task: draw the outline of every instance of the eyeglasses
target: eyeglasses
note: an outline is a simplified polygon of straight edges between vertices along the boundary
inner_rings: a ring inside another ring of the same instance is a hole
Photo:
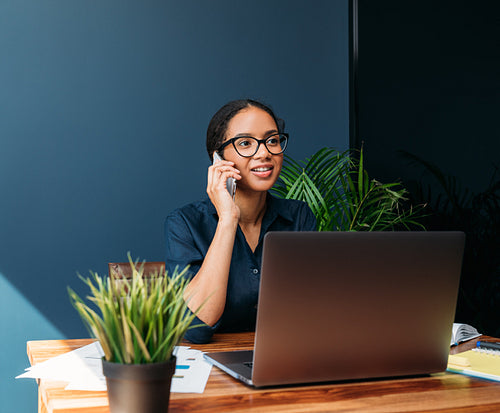
[[[228,145],[232,144],[238,154],[243,157],[251,157],[256,154],[261,144],[264,144],[269,153],[276,155],[283,153],[286,148],[289,136],[287,133],[278,133],[261,140],[249,136],[237,137],[230,139],[222,144],[217,150],[217,152],[221,152]]]

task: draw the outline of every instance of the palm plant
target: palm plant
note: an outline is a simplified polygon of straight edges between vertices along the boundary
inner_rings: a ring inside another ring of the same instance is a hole
[[[383,184],[374,179],[370,179],[364,167],[363,150],[359,150],[359,157],[353,156],[351,151],[339,152],[332,148],[323,148],[305,161],[296,161],[287,156],[279,179],[273,190],[274,195],[287,199],[297,199],[307,202],[316,217],[319,231],[376,231],[418,228],[425,229],[419,220],[423,215],[423,206],[405,208],[404,204],[407,199],[407,190],[399,183]]]
[[[92,335],[99,340],[105,354],[106,361],[124,364],[139,364],[169,361],[175,347],[182,339],[195,315],[187,310],[187,304],[183,297],[187,283],[183,276],[186,268],[181,273],[176,272],[170,276],[163,274],[153,274],[145,279],[143,266],[138,266],[128,255],[132,271],[132,279],[103,278],[91,271],[91,277],[84,278],[78,275],[89,288],[91,294],[86,298],[98,308],[93,308],[87,304],[69,287],[68,290],[71,301]]]
[[[495,166],[486,188],[480,192],[467,188],[454,176],[445,173],[435,164],[405,151],[399,153],[412,165],[418,167],[423,173],[422,177],[415,186],[412,195],[416,202],[426,202],[430,213],[426,218],[426,226],[432,230],[460,230],[466,233],[466,239],[459,296],[456,315],[457,321],[472,324],[485,334],[496,336],[500,333],[497,316],[500,310],[500,178],[499,167]]]

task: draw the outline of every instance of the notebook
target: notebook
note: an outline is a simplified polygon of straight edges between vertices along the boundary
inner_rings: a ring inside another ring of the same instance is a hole
[[[447,370],[453,372],[462,374],[496,381],[500,381],[500,351],[474,349],[454,355],[450,355],[449,357]]]
[[[395,376],[418,375],[442,371],[446,369],[458,290],[465,235],[460,232],[271,232],[265,235],[254,350],[211,353],[204,355],[208,361],[249,385],[257,387]]]
[[[476,328],[468,324],[462,323],[454,323],[452,329],[452,334],[450,342],[450,346],[454,346],[466,341],[471,340],[482,335],[480,334]]]

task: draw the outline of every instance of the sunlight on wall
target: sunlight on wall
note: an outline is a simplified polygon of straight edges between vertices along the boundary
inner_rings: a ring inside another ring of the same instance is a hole
[[[26,342],[30,340],[47,339],[58,339],[65,338],[61,332],[56,328],[16,289],[8,281],[0,272],[0,323],[2,334],[0,342],[0,391],[0,412],[32,412],[37,411],[37,387],[34,379],[14,379],[14,377],[22,373],[30,364],[26,353]]]

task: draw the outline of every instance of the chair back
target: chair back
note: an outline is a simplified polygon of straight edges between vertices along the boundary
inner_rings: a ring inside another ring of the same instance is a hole
[[[108,263],[108,268],[109,276],[117,279],[121,278],[130,279],[132,278],[132,269],[129,262],[124,262],[120,263]],[[143,272],[143,277],[150,277],[155,274],[164,275],[165,271],[165,262],[137,262],[137,269],[139,269],[143,266],[144,271]]]

